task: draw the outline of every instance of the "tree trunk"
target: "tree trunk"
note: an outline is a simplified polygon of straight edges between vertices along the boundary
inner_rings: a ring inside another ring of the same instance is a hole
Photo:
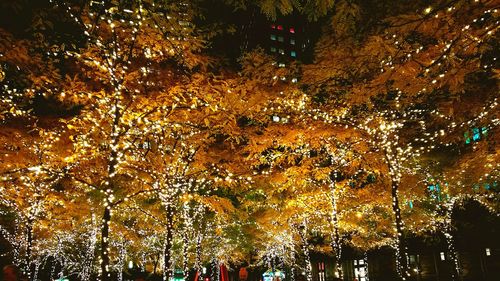
[[[164,249],[164,280],[167,281],[173,276],[171,258],[171,253],[173,238],[173,216],[174,210],[172,205],[168,204],[166,208],[167,216],[166,215],[167,222],[166,237]]]
[[[183,235],[183,274],[185,279],[187,279],[189,271],[188,264],[188,251],[189,241],[187,233],[187,229],[185,229]]]
[[[199,233],[197,238],[196,251],[196,269],[198,273],[198,281],[202,281],[203,280],[202,271],[201,254],[202,256],[202,245],[203,235],[200,233]],[[202,231],[201,229],[200,232]]]
[[[109,183],[104,186],[108,189],[106,191],[105,208],[102,221],[101,236],[101,251],[100,255],[101,261],[101,281],[111,281],[109,249],[109,225],[111,218],[112,194],[114,187],[113,181],[116,171],[116,166],[118,162],[118,153],[115,148],[120,139],[119,134],[117,134],[120,117],[120,113],[118,105],[118,99],[115,100],[114,119],[111,134],[112,139],[111,144],[111,149],[108,161],[108,169]]]
[[[118,270],[118,275],[117,280],[119,281],[123,281],[123,269],[126,263],[127,250],[126,247],[125,242],[122,240],[121,240],[119,252],[119,259],[117,264]]]
[[[100,253],[101,265],[101,281],[110,281],[111,279],[109,268],[110,259],[109,256],[109,224],[111,217],[109,202],[106,202],[109,204],[105,208],[102,221],[101,236],[101,249]]]
[[[97,227],[93,229],[87,246],[86,259],[83,264],[82,267],[82,271],[80,275],[82,277],[80,277],[82,281],[89,281],[92,273],[93,271],[93,264],[95,255],[95,251],[97,235],[98,230]],[[94,222],[94,220],[92,217],[92,222]]]
[[[221,269],[218,259],[214,259],[215,273],[216,273],[215,275],[215,279],[216,281],[220,281],[221,279]]]
[[[392,209],[395,217],[396,235],[396,243],[395,247],[396,253],[396,267],[398,275],[403,279],[405,279],[409,276],[408,263],[408,257],[404,241],[403,232],[403,224],[401,216],[401,212],[399,202],[399,191],[400,173],[398,168],[397,155],[392,155],[391,148],[385,147],[384,155],[386,163],[388,167],[391,181],[391,187]]]
[[[31,258],[32,254],[33,234],[33,219],[28,219],[27,226],[27,230],[26,237],[27,241],[26,250],[26,265],[25,270],[29,281],[31,278],[31,265],[32,261]]]
[[[159,254],[155,254],[157,255],[154,255],[153,273],[154,274],[156,275],[157,271],[157,267],[159,262],[159,258],[160,258]]]
[[[397,270],[400,277],[406,278],[408,274],[408,268],[406,247],[404,242],[403,231],[403,225],[401,216],[401,212],[399,202],[399,197],[398,193],[399,183],[393,180],[391,185],[392,185],[391,191],[392,201],[392,206],[393,212],[395,216],[396,234],[396,260]]]
[[[308,244],[307,239],[307,222],[304,221],[303,225],[303,229],[299,229],[299,234],[301,239],[303,251],[305,256],[306,261],[305,268],[306,277],[306,281],[312,281],[312,267],[310,259]]]
[[[445,216],[445,220],[443,228],[443,233],[445,237],[449,254],[454,266],[451,275],[453,281],[458,281],[461,277],[461,269],[459,261],[458,254],[454,246],[454,239],[452,225],[452,215],[455,204],[455,200],[452,200],[450,205],[445,207],[444,211],[446,212]]]
[[[335,258],[334,269],[336,273],[337,271],[338,278],[342,278],[342,272],[340,264],[341,252],[342,250],[339,232],[337,201],[335,187],[335,182],[332,181],[331,187],[332,205],[332,222],[333,226],[332,241],[332,248],[334,252]]]
[[[446,239],[449,254],[452,261],[454,267],[451,273],[452,280],[454,281],[458,281],[460,277],[461,273],[459,272],[461,271],[459,262],[458,255],[454,247],[454,239],[449,228],[450,227],[445,227],[444,235]]]

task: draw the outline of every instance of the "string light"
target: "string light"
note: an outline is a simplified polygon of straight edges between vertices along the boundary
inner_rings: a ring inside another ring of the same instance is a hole
[[[354,85],[353,95],[361,88],[365,94],[388,91],[386,82],[399,75],[391,89],[395,94],[393,107],[359,117],[354,115],[355,107],[318,105],[312,96],[300,90],[296,83],[286,84],[295,69],[277,65],[278,71],[266,84],[276,86],[262,102],[243,94],[241,99],[233,99],[244,79],[221,80],[191,75],[195,83],[184,85],[186,73],[164,67],[166,61],[173,60],[190,71],[196,68],[199,57],[189,59],[191,54],[199,54],[202,39],[194,28],[189,3],[181,3],[182,9],[165,12],[153,2],[147,5],[140,1],[132,7],[108,5],[101,1],[92,1],[87,9],[78,10],[62,1],[50,0],[55,6],[65,11],[71,21],[83,30],[84,47],[51,50],[47,56],[71,58],[81,70],[92,71],[91,83],[75,90],[60,84],[41,93],[44,98],[56,97],[63,102],[79,101],[84,107],[78,116],[59,121],[62,128],[50,132],[39,130],[41,139],[34,145],[23,143],[38,159],[25,165],[11,159],[17,156],[15,148],[6,149],[7,172],[2,174],[1,204],[18,213],[13,234],[0,225],[0,232],[14,247],[15,262],[29,275],[35,279],[43,257],[54,257],[62,269],[58,274],[60,278],[79,263],[55,254],[65,252],[63,241],[72,244],[77,238],[57,230],[54,235],[58,240],[32,241],[32,230],[44,227],[42,217],[45,213],[57,216],[56,210],[74,209],[79,197],[87,198],[93,213],[101,214],[84,221],[89,224],[80,231],[87,235],[85,263],[79,266],[82,281],[94,274],[94,265],[99,266],[100,280],[109,280],[112,271],[120,273],[128,258],[145,268],[150,254],[165,252],[162,268],[166,280],[174,264],[182,262],[185,274],[189,268],[190,241],[196,240],[194,268],[201,269],[202,245],[215,241],[223,246],[210,250],[218,279],[220,274],[219,263],[230,262],[231,243],[243,238],[229,238],[224,232],[235,225],[220,205],[219,191],[229,189],[261,189],[255,194],[270,199],[282,190],[292,191],[288,203],[304,213],[296,217],[288,216],[289,224],[301,223],[298,240],[287,230],[281,233],[271,232],[261,259],[291,265],[296,263],[295,245],[300,245],[306,258],[305,273],[307,281],[312,279],[307,236],[315,232],[332,234],[332,243],[338,263],[341,257],[340,230],[362,235],[365,216],[373,206],[350,206],[345,211],[337,205],[358,197],[355,191],[343,192],[351,185],[361,189],[361,178],[367,171],[384,177],[385,170],[391,186],[391,200],[385,208],[392,209],[395,223],[394,237],[371,242],[371,248],[389,244],[395,248],[398,273],[407,278],[407,250],[403,243],[405,233],[417,228],[420,224],[403,218],[401,199],[415,194],[399,194],[406,175],[416,175],[423,169],[419,162],[423,155],[443,146],[458,146],[450,137],[459,132],[484,123],[487,130],[494,130],[500,123],[496,116],[497,98],[489,99],[472,119],[460,121],[432,107],[421,109],[414,104],[407,105],[410,96],[421,97],[448,87],[453,76],[454,59],[477,48],[495,36],[498,29],[498,12],[489,2],[480,7],[472,6],[474,13],[449,30],[449,35],[434,43],[409,43],[406,34],[388,34],[383,39],[396,53],[381,59],[377,67],[380,72],[369,85]],[[36,123],[37,119],[22,103],[39,93],[33,89],[19,90],[6,83],[1,90],[7,94],[1,103],[0,123],[21,117]],[[228,143],[249,152],[242,161],[247,167],[232,167],[219,157],[215,164],[197,160],[211,157],[209,148]],[[250,132],[237,132],[224,141],[215,140],[241,128],[221,122],[231,114],[239,116],[247,112],[263,129],[248,139]],[[444,7],[427,7],[420,11],[423,20],[438,22],[466,10],[460,3]],[[327,192],[318,187],[330,185],[331,222],[320,224],[318,217],[326,215],[324,210],[312,210],[304,201],[323,202]],[[334,166],[348,175],[344,189],[339,190],[320,173]],[[137,246],[124,241],[120,233],[135,233],[144,249],[135,254],[129,251]],[[485,172],[473,181],[486,182],[498,167],[487,161]],[[285,208],[271,199],[253,205],[280,212]],[[459,181],[468,172],[460,169],[449,179],[459,188],[471,186]],[[471,71],[492,72],[495,57],[490,61],[485,60]],[[72,180],[71,191],[55,192],[52,188],[62,180]],[[154,229],[138,230],[134,215],[154,225]],[[380,160],[386,167],[371,167],[363,162],[367,156]],[[207,220],[213,214],[216,218],[205,232],[194,222]],[[449,253],[455,253],[451,231],[445,231]],[[0,64],[0,81],[10,77],[5,64]],[[173,243],[183,243],[182,254],[170,253]],[[20,206],[13,196],[25,194],[27,206]],[[311,174],[296,175],[301,165],[312,169]],[[462,197],[454,195],[444,206],[450,208]],[[141,202],[159,200],[160,210]],[[447,208],[446,227],[451,224],[451,210]],[[96,248],[101,250],[97,265],[93,261]],[[430,220],[425,227],[436,228],[437,220]],[[358,220],[359,226],[347,226],[346,221]],[[460,275],[458,260],[454,254],[456,274]],[[406,87],[405,77],[417,77]],[[411,125],[418,132],[408,139]],[[72,152],[56,150],[59,143]],[[192,227],[199,227],[193,237],[189,237]],[[328,158],[328,165],[318,161],[320,157]],[[283,128],[292,129],[290,133],[281,133]],[[416,70],[407,74],[407,65]],[[165,16],[165,22],[159,22],[159,16]],[[31,276],[32,264],[37,270]],[[474,196],[484,201],[487,196]],[[86,84],[75,77],[75,82]],[[276,177],[285,174],[285,180]],[[312,189],[310,194],[300,193]],[[56,275],[54,263],[52,275]]]

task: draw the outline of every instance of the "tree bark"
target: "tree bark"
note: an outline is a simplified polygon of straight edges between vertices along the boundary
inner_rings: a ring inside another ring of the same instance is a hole
[[[445,237],[447,245],[448,251],[452,260],[454,268],[451,273],[452,280],[457,281],[461,279],[461,269],[458,254],[454,246],[454,239],[452,225],[452,215],[455,204],[455,200],[452,200],[450,205],[444,207],[445,215],[445,220],[443,228],[443,233]]]
[[[27,222],[27,230],[26,236],[27,240],[26,251],[26,268],[25,268],[28,279],[29,281],[31,278],[31,265],[32,261],[31,258],[32,254],[33,234],[33,219],[29,218]]]
[[[299,234],[301,239],[303,251],[305,256],[306,261],[305,268],[306,277],[306,281],[312,281],[312,267],[310,259],[308,243],[307,238],[307,222],[304,221],[303,225],[303,229],[299,229]]]
[[[187,233],[187,231],[189,230],[185,229],[183,235],[183,274],[185,279],[187,279],[189,271],[188,264],[188,251],[189,241]]]
[[[111,213],[110,209],[109,202],[106,202],[109,204],[105,208],[102,220],[101,235],[101,249],[100,253],[101,265],[101,281],[110,281],[111,279],[109,268],[110,259],[109,256],[109,223],[111,219]]]
[[[171,258],[171,253],[173,238],[173,216],[174,210],[172,205],[168,204],[166,208],[167,215],[166,218],[167,222],[165,223],[167,224],[165,244],[164,249],[164,281],[168,280],[173,276]]]
[[[457,281],[460,280],[461,273],[459,260],[458,259],[458,255],[454,247],[454,239],[449,226],[445,226],[444,235],[446,239],[449,254],[452,261],[454,267],[451,273],[451,277],[453,281]]]
[[[196,269],[198,272],[198,281],[202,281],[203,280],[202,271],[201,254],[202,256],[202,245],[203,235],[200,233],[198,233],[196,248]],[[200,232],[202,231],[204,230],[200,230]]]
[[[100,255],[101,261],[101,281],[110,281],[111,279],[110,267],[109,246],[109,225],[111,218],[111,212],[112,202],[111,197],[114,187],[113,181],[116,170],[116,166],[118,163],[118,153],[115,146],[119,143],[120,137],[118,133],[118,129],[120,118],[120,111],[118,105],[120,99],[115,99],[114,106],[114,118],[111,133],[111,149],[108,160],[108,169],[109,183],[104,186],[108,189],[105,192],[106,196],[105,203],[105,208],[102,221],[101,236],[101,251]]]
[[[403,225],[401,217],[401,212],[399,202],[399,194],[398,196],[399,183],[393,180],[391,186],[392,206],[393,212],[395,216],[396,234],[396,262],[398,274],[402,277],[407,277],[408,272],[408,268],[406,246],[403,238]]]
[[[332,207],[332,221],[333,227],[332,244],[332,248],[334,252],[335,258],[334,269],[337,273],[339,278],[342,278],[342,273],[340,265],[341,252],[342,250],[340,239],[339,231],[338,216],[337,205],[337,201],[335,187],[335,183],[333,180],[331,185]]]
[[[156,274],[157,273],[157,269],[159,261],[160,256],[158,255],[160,254],[155,254],[154,259],[153,270],[153,274]]]
[[[396,156],[394,155],[391,156],[391,150],[386,147],[384,154],[385,160],[389,170],[391,182],[391,187],[392,209],[395,217],[396,235],[396,243],[395,247],[396,253],[396,267],[399,277],[406,279],[409,275],[408,266],[408,258],[406,248],[403,237],[403,224],[401,216],[401,211],[399,201],[399,184],[400,176],[397,167],[398,164],[396,160]]]

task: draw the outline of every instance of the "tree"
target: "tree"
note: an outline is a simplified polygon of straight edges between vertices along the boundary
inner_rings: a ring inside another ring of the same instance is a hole
[[[495,210],[496,197],[489,191],[498,179],[496,132],[498,125],[497,17],[496,1],[452,1],[397,3],[390,1],[283,1],[224,1],[236,8],[258,7],[271,18],[296,12],[313,19],[326,14],[327,23],[315,48],[315,64],[291,62],[284,67],[260,48],[243,54],[236,72],[220,58],[207,55],[212,38],[223,31],[202,24],[199,2],[140,1],[88,2],[50,1],[30,9],[29,25],[35,36],[10,28],[0,29],[0,81],[5,84],[0,109],[2,132],[2,203],[19,214],[21,228],[34,229],[16,236],[12,241],[33,240],[37,245],[36,255],[26,243],[27,271],[34,260],[50,263],[64,275],[79,271],[82,280],[93,274],[95,248],[99,251],[100,280],[121,279],[127,259],[144,268],[170,276],[174,263],[182,261],[185,272],[192,265],[199,271],[202,261],[231,262],[245,260],[251,263],[256,249],[266,249],[257,255],[273,268],[298,263],[305,257],[304,269],[310,272],[309,251],[334,251],[338,270],[342,246],[348,244],[364,251],[388,244],[395,248],[400,278],[408,277],[405,237],[444,225],[447,235],[452,233],[451,213],[464,198],[473,197]],[[429,175],[446,187],[447,199],[436,205],[426,192]],[[71,244],[90,249],[83,254],[75,252]],[[66,226],[78,226],[75,233],[64,233]],[[16,3],[6,3],[11,12],[18,9]],[[76,234],[87,236],[86,244]],[[31,205],[41,206],[34,214]],[[46,222],[54,229],[46,232]],[[83,201],[88,208],[77,208]]]
[[[1,200],[3,206],[16,217],[15,221],[14,232],[9,233],[7,229],[2,228],[5,235],[13,247],[14,253],[14,261],[21,266],[28,278],[36,278],[34,270],[43,258],[41,250],[36,251],[44,241],[52,239],[49,228],[57,223],[50,220],[57,217],[61,224],[65,224],[69,221],[78,219],[81,213],[75,212],[71,213],[72,218],[63,215],[64,209],[71,206],[73,202],[65,202],[68,198],[60,194],[62,186],[68,183],[64,176],[64,163],[60,158],[68,154],[66,141],[57,137],[58,133],[35,127],[25,135],[5,126],[2,137],[4,143],[3,148],[1,174],[2,193]]]
[[[447,129],[433,131],[424,124],[415,121],[429,122],[430,116],[446,108],[446,103],[438,101],[447,97],[465,95],[463,91],[467,79],[491,70],[477,64],[483,56],[489,54],[489,49],[495,45],[495,32],[490,30],[492,22],[483,17],[484,24],[474,25],[484,14],[491,14],[491,1],[479,5],[457,2],[441,2],[432,7],[419,6],[421,3],[411,3],[412,10],[422,11],[422,15],[408,14],[406,5],[396,5],[365,3],[360,2],[352,9],[340,4],[331,18],[332,22],[317,46],[316,65],[304,67],[304,81],[309,87],[310,92],[318,102],[316,116],[328,122],[347,118],[353,121],[351,125],[359,128],[367,134],[365,141],[381,152],[387,165],[391,184],[393,205],[398,241],[402,241],[404,227],[402,222],[399,198],[400,181],[404,171],[413,164],[403,165],[405,160],[417,160],[420,154],[433,149],[438,135]],[[396,248],[399,273],[403,277],[407,274],[404,244],[398,242]],[[477,39],[469,42],[470,34]],[[389,26],[382,30],[378,24]],[[364,15],[370,9],[370,18]],[[420,127],[420,131],[414,129],[413,125]],[[344,107],[344,111],[339,110],[339,105]],[[359,36],[350,36],[353,32]],[[447,125],[454,127],[453,122]]]

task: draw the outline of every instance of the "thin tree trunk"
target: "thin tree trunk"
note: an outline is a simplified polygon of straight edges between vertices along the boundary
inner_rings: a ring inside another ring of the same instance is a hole
[[[461,269],[459,261],[458,254],[454,246],[454,239],[452,227],[452,215],[455,204],[455,200],[452,200],[450,205],[445,207],[444,211],[446,212],[445,216],[445,220],[443,229],[443,233],[445,237],[449,254],[454,266],[451,276],[452,280],[456,281],[460,280],[461,276]]]
[[[167,214],[166,218],[167,220],[166,238],[165,242],[164,253],[164,281],[168,280],[173,276],[171,258],[171,252],[173,241],[173,217],[174,209],[172,205],[168,204],[166,208]]]
[[[116,166],[118,162],[118,153],[115,147],[118,143],[120,139],[118,132],[118,128],[120,119],[120,113],[118,105],[119,101],[117,98],[114,103],[114,118],[111,133],[112,140],[111,141],[111,149],[108,161],[108,169],[109,183],[104,186],[108,189],[106,191],[105,208],[102,221],[101,236],[101,251],[100,255],[101,261],[101,281],[111,281],[109,249],[109,224],[111,220],[112,194],[114,187],[113,181],[116,171]]]
[[[82,281],[88,281],[90,280],[90,276],[93,271],[93,263],[95,255],[95,251],[97,235],[98,230],[95,226],[92,231],[90,239],[88,242],[89,243],[87,247],[86,259],[82,267],[83,267],[82,272],[79,274]],[[92,219],[93,223],[94,219]]]
[[[26,251],[26,268],[25,268],[28,279],[29,281],[31,278],[31,265],[32,261],[31,258],[32,254],[33,234],[33,219],[28,219],[27,226],[27,230],[26,236],[27,240]]]
[[[187,229],[185,229],[183,235],[183,274],[185,279],[187,279],[189,269],[188,266],[188,251],[189,241],[187,233]]]
[[[386,148],[384,155],[387,166],[388,165],[391,181],[391,187],[392,209],[395,217],[396,237],[396,243],[395,247],[396,253],[396,267],[398,275],[403,279],[407,278],[409,274],[408,267],[408,260],[406,248],[404,241],[403,232],[403,224],[401,216],[401,211],[399,201],[399,183],[400,177],[399,172],[396,167],[397,163],[395,159],[395,155],[390,156],[390,149]]]
[[[157,272],[157,268],[159,260],[159,256],[158,254],[154,256],[154,261],[153,274],[156,274]]]
[[[197,238],[196,251],[196,269],[198,273],[198,281],[202,281],[203,280],[202,271],[201,257],[202,253],[202,245],[203,235],[200,233],[199,233]],[[201,229],[200,232],[202,231]]]
[[[449,228],[450,227],[445,227],[444,235],[446,239],[449,254],[454,266],[451,275],[453,281],[457,281],[460,280],[461,273],[458,255],[454,247],[454,239]]]
[[[395,216],[396,234],[396,262],[398,274],[402,277],[407,277],[408,273],[408,268],[406,247],[404,242],[403,231],[403,224],[401,216],[401,212],[399,202],[399,194],[398,196],[399,182],[393,181],[391,185],[392,206],[393,212]]]
[[[335,187],[335,183],[336,182],[332,181],[331,186],[332,208],[332,221],[333,225],[332,246],[334,252],[335,258],[334,270],[337,272],[339,278],[342,278],[342,271],[340,265],[341,253],[342,249],[340,240],[339,229],[338,218],[337,201]]]
[[[312,281],[312,267],[310,259],[309,250],[307,239],[307,223],[305,220],[303,224],[303,229],[299,229],[299,234],[301,239],[303,251],[305,256],[306,261],[305,268],[306,277],[306,281]]]
[[[118,272],[118,281],[122,281],[123,279],[123,269],[125,265],[126,261],[125,261],[127,253],[127,251],[125,247],[125,244],[122,240],[121,243],[119,253],[119,260],[117,266],[119,271]]]
[[[109,268],[110,259],[109,256],[109,223],[111,219],[111,215],[109,203],[108,201],[108,206],[106,206],[104,212],[102,220],[101,235],[101,249],[100,253],[101,263],[101,281],[110,281],[111,279]]]

